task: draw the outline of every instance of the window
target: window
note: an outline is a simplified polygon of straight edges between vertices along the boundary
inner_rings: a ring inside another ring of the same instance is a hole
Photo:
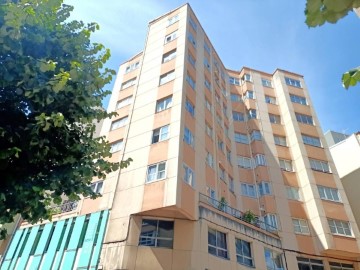
[[[215,99],[218,104],[220,104],[220,97],[216,92],[215,94]]]
[[[264,217],[264,222],[267,223],[265,224],[270,226],[266,226],[271,230],[276,230],[278,229],[278,225],[277,218],[275,214],[266,214]]]
[[[119,128],[125,126],[128,120],[128,119],[127,115],[126,117],[124,117],[120,119],[116,120],[112,122],[110,130],[111,130],[111,131]]]
[[[223,123],[221,122],[223,121],[219,114],[217,112],[216,115],[216,121],[221,127]]]
[[[354,266],[352,264],[348,264],[335,262],[329,262],[330,268],[330,270],[354,270]]]
[[[204,65],[206,69],[210,71],[211,66],[210,65],[209,61],[205,56],[204,58]]]
[[[160,163],[149,165],[147,171],[147,178],[146,182],[152,182],[152,181],[164,179],[165,177],[166,162],[160,162]]]
[[[213,205],[213,206],[217,208],[218,207],[217,198],[215,190],[210,187],[205,188],[207,189],[207,195],[211,198],[208,198],[209,203]]]
[[[266,249],[265,248],[264,253],[266,264],[267,270],[284,270],[281,257],[281,254],[280,254],[268,249]]]
[[[206,162],[212,169],[214,166],[214,159],[212,154],[208,152],[207,151]]]
[[[323,161],[312,159],[309,158],[311,169],[318,171],[324,172],[326,173],[330,173],[330,169],[328,163],[329,162]]]
[[[128,73],[138,68],[140,64],[140,62],[138,61],[134,63],[133,63],[126,67],[125,72],[126,73]]]
[[[265,155],[261,154],[257,154],[254,159],[255,161],[255,165],[258,166],[266,166],[267,162],[266,164],[266,160]]]
[[[272,83],[271,80],[263,78],[260,80],[262,81],[262,85],[268,87],[272,87]]]
[[[223,115],[227,118],[228,118],[227,111],[227,107],[224,102],[222,107],[223,113]]]
[[[323,270],[325,269],[322,261],[321,260],[313,259],[298,257],[297,256],[298,266],[299,270]]]
[[[318,186],[318,191],[321,199],[333,201],[337,202],[341,202],[340,196],[338,190],[333,188],[322,186]]]
[[[271,190],[270,183],[268,182],[263,181],[258,184],[258,191],[260,196],[269,195],[271,195]]]
[[[349,222],[347,221],[343,221],[331,219],[328,219],[328,223],[330,228],[331,233],[334,234],[350,236],[352,236],[351,228]]]
[[[269,104],[273,104],[276,105],[277,103],[276,102],[276,98],[271,96],[265,95],[265,102]]]
[[[304,144],[310,145],[318,147],[322,147],[321,142],[319,138],[306,135],[302,134],[302,137]]]
[[[166,36],[165,35],[165,39],[164,44],[166,44],[172,41],[177,38],[177,31],[176,31],[174,32],[173,32],[170,34]]]
[[[290,98],[291,102],[300,104],[305,105],[307,105],[307,101],[305,97],[298,96],[296,95],[290,94]]]
[[[251,76],[252,75],[248,74],[245,73],[242,78],[243,81],[247,81],[251,82],[252,80]]]
[[[225,123],[224,125],[224,132],[227,137],[230,138],[229,135],[229,131],[230,133],[229,128]]]
[[[241,183],[241,193],[242,195],[251,197],[255,198],[257,197],[256,194],[256,190],[254,185],[243,183]]]
[[[117,102],[116,106],[116,110],[117,110],[126,106],[132,103],[132,100],[133,96],[131,96],[124,98]]]
[[[226,156],[227,160],[231,165],[231,152],[227,147],[226,149]]]
[[[237,94],[233,94],[233,92],[230,96],[232,102],[242,102],[241,96]]]
[[[195,182],[195,178],[194,171],[189,167],[185,164],[183,164],[184,172],[184,181],[191,186],[194,187]]]
[[[195,48],[196,46],[196,41],[192,33],[193,32],[188,32],[188,39],[192,44]]]
[[[235,142],[239,143],[248,144],[249,144],[249,139],[247,135],[247,134],[236,133],[236,131],[234,135]]]
[[[187,99],[186,98],[185,107],[188,112],[189,112],[192,117],[194,117],[195,111],[194,105]]]
[[[296,87],[301,88],[301,84],[299,80],[294,79],[286,77],[285,76],[285,81],[287,85],[293,86]]]
[[[255,109],[252,109],[248,110],[248,120],[252,119],[256,119],[257,117],[257,111]]]
[[[160,112],[167,109],[171,107],[172,103],[172,96],[170,96],[168,97],[157,101],[156,108],[156,113]]]
[[[123,83],[121,87],[121,90],[125,89],[134,85],[135,85],[136,81],[136,77],[134,78],[129,80]]]
[[[184,141],[189,145],[192,147],[194,147],[194,136],[190,130],[186,127],[185,126],[184,133]]]
[[[210,52],[210,47],[206,41],[204,41],[204,48],[206,52],[210,55],[211,51]]]
[[[301,123],[312,125],[314,125],[314,124],[312,116],[296,113],[295,113],[297,121]]]
[[[290,160],[279,159],[279,164],[281,169],[287,171],[293,171],[292,165],[292,161]]]
[[[269,119],[271,123],[276,124],[281,124],[281,119],[279,115],[271,114],[269,114]]]
[[[297,219],[293,218],[292,220],[294,228],[295,233],[302,234],[310,234],[310,233],[307,221],[302,219]]]
[[[254,130],[251,132],[250,139],[251,137],[251,141],[258,140],[256,141],[261,141],[262,139],[262,138],[261,134],[259,130]]]
[[[212,105],[205,97],[205,104],[207,109],[211,112],[212,112]]]
[[[197,31],[197,25],[191,17],[189,17],[189,23],[195,32]]]
[[[192,88],[193,89],[195,90],[196,83],[192,77],[188,74],[187,73],[186,80],[188,83]]]
[[[217,139],[218,145],[218,149],[222,151],[223,153],[224,151],[224,142],[220,139],[219,138]]]
[[[228,258],[226,235],[226,234],[210,228],[208,228],[208,252],[213,255],[224,258]]]
[[[248,90],[247,92],[246,90],[245,97],[245,98],[250,99],[255,99],[255,95],[254,91]]]
[[[170,61],[176,57],[176,49],[173,50],[168,52],[163,55],[163,59],[162,63],[165,63]]]
[[[167,248],[173,248],[174,228],[174,221],[157,220],[153,220],[143,219],[142,224],[141,231],[139,241],[139,245],[146,246],[160,247]]]
[[[299,189],[295,187],[292,187],[288,186],[287,188],[286,186],[287,197],[288,199],[300,201],[301,200],[300,196]]]
[[[105,181],[96,181],[98,182],[91,183],[90,188],[91,186],[92,191],[96,193],[97,194],[102,194],[103,190],[103,182]]]
[[[274,140],[276,145],[285,146],[287,146],[286,137],[274,135]]]
[[[172,25],[173,24],[178,21],[179,21],[179,14],[176,15],[168,19],[168,26]]]
[[[204,83],[207,89],[210,90],[211,90],[211,84],[205,77]]]
[[[220,166],[219,167],[219,178],[224,181],[226,180],[225,177],[226,179],[225,169]]]
[[[189,51],[188,53],[188,60],[193,67],[195,67],[196,63],[196,60],[195,59]]]
[[[233,194],[235,190],[234,187],[234,180],[230,175],[229,177],[229,189]]]
[[[206,122],[205,126],[206,130],[206,134],[211,138],[213,138],[213,130],[211,126],[209,126]]]
[[[240,112],[233,111],[232,113],[233,117],[234,122],[235,121],[244,122],[244,114]]]
[[[235,239],[236,253],[237,262],[244,265],[252,267],[253,265],[254,267],[253,261],[250,243],[246,241],[238,239]]]
[[[152,140],[152,144],[160,142],[168,139],[169,137],[169,125],[168,125],[161,127],[154,130],[153,131]]]
[[[120,141],[113,142],[111,145],[110,153],[114,153],[118,151],[122,150],[123,144],[123,140],[118,140]]]
[[[238,166],[246,169],[252,169],[253,167],[253,163],[251,158],[240,156],[237,157],[238,165]]]
[[[162,85],[169,82],[170,81],[174,80],[175,78],[175,71],[173,71],[175,70],[171,71],[160,76],[159,86],[160,85]]]
[[[229,83],[233,85],[238,85],[239,87],[240,84],[239,79],[238,79],[234,77],[229,77]]]

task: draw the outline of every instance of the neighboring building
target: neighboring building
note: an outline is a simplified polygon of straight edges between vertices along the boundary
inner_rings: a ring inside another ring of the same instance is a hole
[[[349,137],[349,135],[342,133],[332,131],[328,131],[324,133],[324,136],[327,143],[327,146],[330,147],[344,140]]]
[[[323,147],[324,138],[302,75],[278,69],[272,74],[244,67],[239,71],[226,69],[189,5],[187,4],[150,22],[144,50],[120,66],[108,110],[118,112],[118,117],[104,121],[101,133],[112,143],[112,161],[117,162],[131,157],[134,161],[128,168],[109,174],[105,182],[94,182],[93,188],[104,195],[95,201],[87,198],[80,202],[70,202],[61,208],[52,223],[34,226],[23,224],[16,233],[0,270],[16,265],[19,270],[30,264],[30,269],[44,269],[56,265],[63,269],[196,269],[207,270],[252,268],[261,270],[300,269],[359,269],[359,231],[327,147]]]
[[[330,151],[338,172],[340,178],[345,190],[346,194],[348,198],[358,226],[360,225],[360,203],[359,199],[360,185],[360,132],[355,134],[349,135],[342,134],[347,137],[343,140],[330,147]]]

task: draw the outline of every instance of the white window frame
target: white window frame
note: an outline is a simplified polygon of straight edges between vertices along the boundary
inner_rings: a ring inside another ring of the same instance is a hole
[[[273,86],[272,85],[272,81],[268,79],[264,78],[261,78],[262,84],[263,86],[272,88]]]
[[[231,93],[230,97],[232,102],[242,102],[242,99],[240,95],[239,94]]]
[[[253,198],[257,198],[257,193],[255,185],[250,184],[246,183],[244,183],[242,182],[240,186],[241,186],[241,193],[244,197],[245,196]]]
[[[189,30],[188,35],[188,39],[193,46],[196,47],[196,40],[191,32]]]
[[[175,48],[174,50],[172,50],[164,54],[163,53],[162,63],[165,63],[170,61],[175,58],[176,58],[176,54],[177,52]]]
[[[293,86],[298,88],[302,88],[300,80],[293,79],[288,77],[285,77],[285,81],[287,85]]]
[[[212,103],[211,105],[210,101],[207,101],[209,100],[205,98],[205,105],[207,109],[211,112],[212,112]]]
[[[229,175],[228,177],[229,181],[229,188],[230,192],[234,193],[235,191],[234,179]]]
[[[186,126],[184,129],[184,136],[183,140],[184,140],[186,144],[191,145],[189,146],[194,147],[194,136],[190,129],[189,130]]]
[[[128,120],[128,116],[124,116],[126,117],[123,117],[119,119],[113,121],[110,128],[110,131],[112,131],[122,127],[126,125]]]
[[[245,92],[245,96],[243,96],[247,99],[254,99],[252,100],[256,99],[255,96],[255,92],[252,90],[248,90]]]
[[[125,74],[130,72],[138,68],[139,68],[140,64],[140,62],[138,61],[136,62],[131,64],[127,66],[125,70]]]
[[[208,57],[204,57],[204,64],[205,68],[209,71],[211,70],[211,66],[208,59],[206,58]]]
[[[307,266],[308,266],[309,269],[313,269],[312,265],[313,266],[317,269],[321,269],[318,267],[322,267],[322,270],[325,270],[325,268],[322,260],[313,259],[301,257],[297,257],[297,261],[298,265]]]
[[[137,78],[135,78],[137,77],[133,78],[123,83],[122,82],[121,90],[123,90],[132,86],[135,85],[136,81]]]
[[[251,142],[257,140],[255,141],[260,141],[262,140],[262,136],[260,131],[258,130],[253,130],[251,133],[250,137],[251,141]]]
[[[265,155],[261,154],[256,154],[254,158],[256,168],[258,166],[266,166],[267,164]]]
[[[168,26],[169,26],[177,22],[178,20],[179,22],[179,14],[177,14],[173,16],[168,19]]]
[[[254,267],[254,259],[252,253],[253,253],[252,250],[251,243],[247,241],[241,239],[235,238],[235,243],[236,259],[239,264],[245,265],[250,267]],[[248,246],[246,247],[248,248],[244,250],[244,245]],[[246,250],[248,250],[249,254],[245,254]],[[238,252],[238,248],[240,245],[240,252]]]
[[[231,77],[229,77],[229,82],[230,84],[240,86],[240,80],[234,77],[229,76]]]
[[[310,233],[310,231],[307,220],[302,219],[292,218],[292,220],[294,231],[297,234],[302,234],[309,235]]]
[[[272,193],[271,185],[270,182],[264,181],[260,181],[262,182],[258,183],[257,188],[258,186],[258,192],[259,196],[271,195]]]
[[[328,222],[330,230],[331,233],[335,235],[341,235],[351,237],[353,237],[353,235],[350,223],[347,221],[343,221],[339,220],[331,219],[328,218]]]
[[[253,119],[257,119],[257,113],[256,109],[250,109],[247,111],[248,119],[248,120]]]
[[[235,132],[234,133],[234,139],[236,143],[249,144],[250,142],[248,135],[246,134]]]
[[[184,182],[185,182],[189,185],[193,187],[195,186],[195,174],[193,170],[189,166],[184,163],[183,162],[184,174],[184,179],[183,177]]]
[[[102,194],[103,192],[104,180],[99,180],[101,181],[98,181],[91,183],[90,187],[94,193],[95,192],[97,194]]]
[[[313,117],[311,115],[307,115],[298,113],[295,113],[296,119],[299,123],[301,123],[309,125],[315,125]]]
[[[194,117],[195,115],[195,107],[189,99],[186,99],[185,106],[186,111],[188,111],[191,116]]]
[[[237,163],[239,167],[246,169],[252,169],[254,167],[252,158],[241,156],[237,156]]]
[[[272,250],[265,248],[264,251],[264,253],[267,270],[283,270],[284,268],[281,253],[278,253]],[[270,254],[270,258],[268,258],[272,261],[267,261],[267,252],[269,256]],[[275,263],[280,262],[281,265],[278,265]]]
[[[266,95],[265,96],[265,101],[267,104],[271,104],[276,105],[277,103],[276,98],[272,96]]]
[[[209,236],[209,231],[211,231],[215,233],[215,241],[216,245],[215,246],[210,244],[208,240],[208,251],[210,247],[211,248],[215,249],[215,253],[217,254],[209,253],[211,254],[218,257],[228,259],[229,257],[227,244],[227,234],[220,231],[218,231],[209,227],[208,228],[208,238]],[[225,240],[225,248],[220,246],[218,246],[218,240],[219,234],[223,234],[222,235]],[[224,255],[224,256],[222,255],[223,253]],[[220,252],[222,253],[219,253]]]
[[[290,98],[291,102],[303,105],[308,105],[307,99],[304,97],[292,94],[290,94]]]
[[[269,119],[270,123],[275,124],[281,124],[281,119],[280,115],[272,114],[269,113]]]
[[[291,186],[287,186],[286,188],[287,198],[291,200],[301,201],[300,191],[299,188]]]
[[[245,121],[245,117],[243,113],[235,111],[232,111],[233,120],[239,122],[243,122]]]
[[[242,76],[242,81],[245,81],[252,82],[252,76],[250,74],[246,73]]]
[[[116,109],[117,110],[127,106],[131,104],[133,99],[133,96],[131,96],[133,95],[129,96],[118,101],[117,100]]]
[[[309,158],[310,166],[312,170],[318,171],[326,173],[331,173],[330,167],[328,162],[326,161],[318,160]]]
[[[171,96],[164,98],[157,101],[156,108],[156,113],[169,109],[172,105],[172,96]]]
[[[336,202],[342,202],[340,194],[338,189],[318,185],[317,187],[318,189],[319,195],[321,199]]]
[[[209,152],[207,152],[206,159],[206,164],[210,166],[208,167],[214,168],[214,159],[213,155]]]
[[[210,55],[211,54],[211,50],[210,47],[206,41],[204,41],[204,48],[206,52]]]
[[[211,84],[205,77],[204,82],[204,84],[207,89],[211,91]]]
[[[168,140],[169,138],[170,131],[169,129],[169,125],[164,125],[166,126],[163,126],[154,130],[153,130],[151,143],[154,144],[158,143],[162,141]]]
[[[293,172],[294,170],[293,165],[291,160],[281,159],[279,159],[279,163],[280,169],[284,171]]]
[[[275,145],[283,146],[287,147],[287,144],[286,137],[282,136],[274,135],[274,139]]]
[[[313,146],[318,147],[322,147],[322,144],[320,138],[307,135],[303,134],[301,134],[302,136],[303,142],[304,144]]]
[[[329,262],[330,270],[355,270],[354,265],[352,264],[347,263],[333,262]]]
[[[163,161],[161,162],[149,165],[147,168],[147,170],[146,183],[150,183],[156,181],[161,180],[166,178],[166,161]],[[155,172],[150,174],[150,169],[152,168],[155,167]],[[160,168],[163,170],[159,170],[160,165],[161,166],[164,165],[164,169]],[[149,176],[154,175],[154,178]]]
[[[170,71],[166,73],[161,75],[159,80],[159,84],[160,86],[165,84],[175,79],[175,70],[171,70],[173,71]]]
[[[269,229],[272,230],[277,230],[279,229],[279,225],[277,215],[275,214],[271,214],[269,213],[264,216],[264,221],[266,225],[270,225]]]
[[[206,123],[205,126],[206,134],[211,138],[213,138],[213,128],[209,125]]]
[[[120,140],[116,141],[112,143],[111,142],[111,146],[110,153],[114,153],[122,150],[123,146],[123,140]]]
[[[190,52],[188,52],[188,60],[193,67],[195,68],[196,64],[196,60]]]
[[[191,27],[192,27],[195,32],[197,32],[197,25],[194,20],[193,20],[191,16],[189,16],[189,23]]]
[[[175,31],[165,36],[164,43],[165,44],[169,43],[177,38],[177,31]]]
[[[219,174],[219,178],[224,181],[226,181],[226,173],[224,168],[219,165],[218,167],[219,171],[218,169]]]
[[[186,80],[193,90],[195,90],[196,86],[196,83],[192,77],[188,74],[187,73]]]

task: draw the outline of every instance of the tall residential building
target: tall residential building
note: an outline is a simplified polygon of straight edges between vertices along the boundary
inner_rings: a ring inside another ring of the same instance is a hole
[[[144,50],[120,66],[108,110],[117,112],[118,116],[104,122],[101,133],[112,143],[112,161],[117,162],[131,157],[134,161],[128,168],[109,174],[104,182],[93,182],[94,189],[104,195],[94,201],[86,198],[80,202],[69,202],[59,209],[59,214],[49,223],[33,226],[24,223],[15,234],[5,256],[1,269],[25,269],[26,265],[31,265],[30,269],[55,269],[54,265],[64,269],[166,269],[204,270],[233,269],[343,270],[359,269],[359,231],[327,147],[323,147],[324,138],[303,77],[294,73],[278,69],[272,74],[245,67],[239,71],[226,69],[191,8],[186,4],[150,22]]]

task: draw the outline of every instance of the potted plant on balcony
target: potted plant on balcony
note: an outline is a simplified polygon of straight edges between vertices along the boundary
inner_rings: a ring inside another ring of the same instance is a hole
[[[251,210],[247,210],[243,215],[243,217],[242,217],[244,221],[249,223],[254,224],[255,220],[256,220],[256,216]]]
[[[227,202],[225,198],[226,197],[221,197],[218,207],[219,210],[221,211],[225,211],[226,205],[227,207]]]

